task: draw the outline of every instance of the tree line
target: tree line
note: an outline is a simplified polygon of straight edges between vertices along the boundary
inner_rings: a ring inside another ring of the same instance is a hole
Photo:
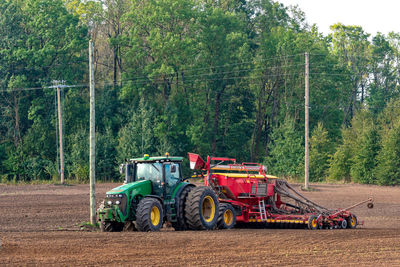
[[[66,177],[82,181],[88,180],[89,139],[88,40],[92,39],[95,45],[96,105],[96,177],[103,180],[119,179],[118,164],[127,158],[166,153],[184,156],[189,152],[210,155],[235,157],[240,161],[253,161],[265,164],[270,174],[299,178],[304,176],[304,87],[305,51],[310,54],[310,181],[342,180],[348,182],[393,185],[400,184],[400,102],[399,98],[400,70],[400,33],[370,35],[359,26],[336,24],[331,26],[332,33],[326,36],[319,32],[317,26],[307,24],[305,15],[300,9],[269,0],[246,1],[242,0],[209,1],[177,0],[17,0],[0,0],[0,181],[27,181],[55,179],[59,176],[56,101],[53,80],[62,80],[68,87],[62,88]]]

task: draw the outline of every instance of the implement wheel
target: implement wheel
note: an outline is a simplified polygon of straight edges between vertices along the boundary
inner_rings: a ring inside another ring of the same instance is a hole
[[[308,220],[308,229],[313,230],[314,230],[318,229],[317,216],[313,215],[311,215]]]
[[[186,186],[182,191],[180,195],[179,194],[178,204],[177,217],[177,221],[171,223],[173,228],[177,231],[181,231],[189,229],[188,228],[188,227],[185,216],[185,207],[186,201],[188,194],[194,187],[192,186]]]
[[[163,222],[163,210],[161,204],[157,199],[153,198],[143,198],[139,203],[137,208],[136,217],[137,218],[136,223],[139,231],[158,231],[161,229]]]
[[[355,229],[356,228],[358,223],[357,218],[355,215],[352,215],[346,218],[347,224],[347,228],[351,229]]]
[[[342,229],[346,229],[348,224],[347,222],[348,221],[344,219],[344,220],[340,222],[340,226]]]
[[[234,227],[236,223],[236,213],[234,209],[231,204],[227,203],[220,203],[219,210],[219,215],[217,225],[218,229],[230,229]]]
[[[217,222],[219,210],[219,204],[218,199],[214,191],[209,187],[203,186],[193,188],[188,194],[186,201],[185,210],[185,216],[189,229],[196,230],[211,230],[215,228]]]

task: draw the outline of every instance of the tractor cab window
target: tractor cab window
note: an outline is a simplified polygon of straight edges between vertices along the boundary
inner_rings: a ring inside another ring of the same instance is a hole
[[[177,184],[180,180],[180,164],[171,162],[164,165],[165,171],[165,179],[168,186],[167,187],[167,194],[173,193],[168,191],[174,190],[173,189],[175,184]]]
[[[162,167],[163,167],[161,163],[153,163],[149,162],[147,163],[138,163],[137,166],[136,176],[137,180],[150,180],[152,185],[152,194],[162,196],[163,194],[162,172]]]
[[[159,163],[139,163],[137,164],[136,175],[136,180],[150,180],[154,182],[160,182],[162,179],[162,165]]]

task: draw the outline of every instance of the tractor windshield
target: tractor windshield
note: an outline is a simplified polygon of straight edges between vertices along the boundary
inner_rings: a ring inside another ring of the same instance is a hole
[[[145,180],[160,181],[162,178],[162,164],[160,163],[137,163],[136,168],[136,180]]]

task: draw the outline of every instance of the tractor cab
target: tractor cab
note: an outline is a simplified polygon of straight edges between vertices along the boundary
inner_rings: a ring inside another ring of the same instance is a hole
[[[183,180],[181,168],[181,162],[183,161],[183,157],[169,157],[168,153],[163,157],[150,157],[146,154],[143,158],[138,158],[132,159],[127,163],[125,165],[125,178],[124,183],[130,183],[138,181],[147,180],[151,181],[152,190],[152,194],[164,198],[169,198],[171,195],[175,187]]]

